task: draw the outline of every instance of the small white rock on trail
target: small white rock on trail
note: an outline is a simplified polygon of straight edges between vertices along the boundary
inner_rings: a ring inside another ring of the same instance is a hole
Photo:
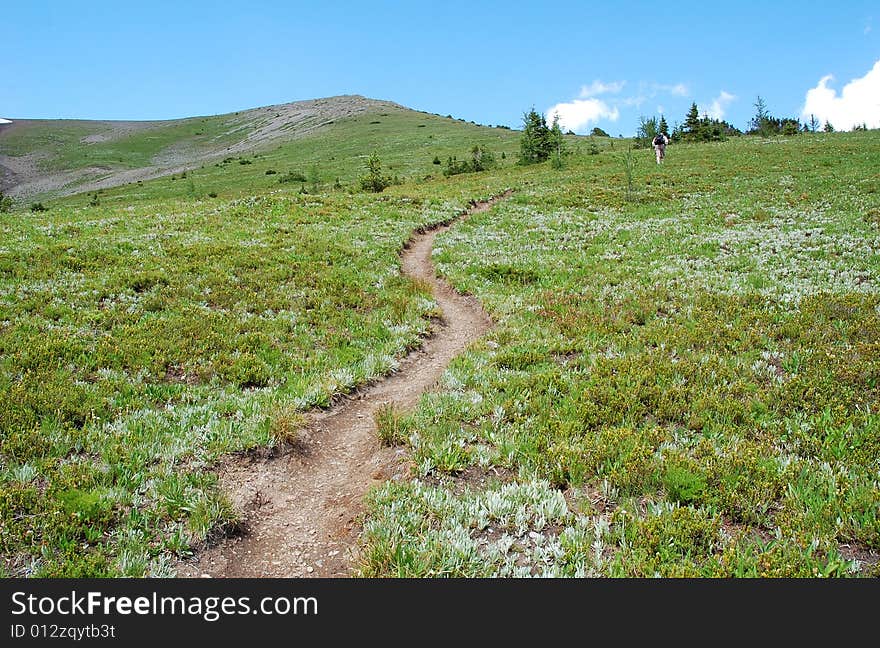
[[[403,450],[379,446],[373,413],[388,402],[405,411],[414,407],[422,393],[432,388],[452,359],[491,327],[492,321],[475,298],[461,295],[436,276],[431,257],[434,238],[452,225],[439,226],[415,235],[401,257],[403,274],[429,283],[443,315],[430,338],[401,362],[398,371],[327,410],[308,413],[298,449],[276,457],[262,458],[251,455],[230,457],[220,468],[221,487],[245,515],[243,534],[222,540],[177,565],[178,575],[186,577],[350,577],[357,560],[359,518],[364,509],[364,496],[370,487],[390,479],[407,479],[408,461]],[[461,217],[483,211],[512,193],[508,191],[487,201],[474,203]]]

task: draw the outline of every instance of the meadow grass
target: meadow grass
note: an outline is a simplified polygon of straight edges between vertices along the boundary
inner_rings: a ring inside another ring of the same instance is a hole
[[[456,287],[481,299],[498,326],[451,365],[438,388],[409,415],[390,408],[376,415],[383,443],[406,445],[415,465],[412,482],[387,484],[371,493],[364,534],[362,574],[383,576],[600,575],[611,576],[848,575],[871,574],[880,542],[880,419],[878,414],[880,138],[876,132],[671,146],[664,166],[654,166],[650,151],[638,151],[629,191],[622,140],[599,138],[600,155],[589,155],[586,140],[572,139],[564,168],[513,166],[517,135],[424,114],[391,112],[334,124],[333,137],[314,135],[274,150],[166,178],[51,202],[49,212],[3,214],[0,253],[0,546],[6,575],[169,575],[175,558],[237,523],[237,514],[217,490],[214,468],[224,453],[296,442],[297,414],[390,371],[426,330],[436,306],[422,288],[399,275],[399,252],[414,228],[450,219],[469,202],[515,188],[512,198],[455,226],[435,243],[435,265]],[[464,156],[474,143],[508,153],[499,169],[443,179],[433,157]],[[407,181],[374,196],[351,190],[372,150]],[[278,183],[278,175],[301,171],[307,182]]]
[[[519,188],[513,198],[456,226],[437,240],[434,262],[456,287],[479,297],[498,326],[450,367],[440,391],[424,396],[418,410],[394,424],[405,431],[415,465],[413,482],[387,485],[373,493],[365,528],[362,573],[373,576],[599,575],[612,576],[795,576],[876,574],[880,535],[880,249],[880,133],[808,137],[671,146],[666,164],[658,168],[643,151],[635,169],[635,195],[629,196],[623,154],[571,158],[562,173],[545,166],[509,172],[509,183]],[[516,525],[492,513],[486,499],[499,497],[518,509]]]
[[[226,453],[296,441],[296,412],[329,405],[334,397],[393,370],[399,357],[418,343],[437,309],[429,293],[400,274],[398,253],[415,228],[450,219],[464,203],[421,201],[404,197],[304,196],[293,191],[228,201],[166,200],[120,207],[58,208],[36,216],[24,211],[3,215],[0,254],[0,427],[3,431],[0,471],[0,542],[6,573],[51,576],[168,574],[170,557],[235,523],[236,514],[217,491],[212,465]]]

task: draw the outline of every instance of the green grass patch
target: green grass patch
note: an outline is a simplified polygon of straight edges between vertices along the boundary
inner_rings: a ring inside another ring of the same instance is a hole
[[[877,551],[880,492],[877,417],[880,328],[880,232],[863,214],[877,208],[877,197],[863,181],[880,161],[880,136],[871,133],[772,140],[741,138],[713,146],[671,146],[665,167],[635,164],[632,196],[617,155],[573,156],[562,172],[544,166],[500,173],[519,189],[512,199],[457,226],[439,238],[434,258],[441,273],[486,304],[498,324],[486,341],[452,364],[441,392],[421,401],[409,439],[420,479],[436,479],[447,500],[464,504],[473,496],[455,476],[475,471],[512,470],[517,484],[540,480],[567,494],[570,516],[558,527],[509,537],[477,536],[480,556],[504,555],[475,569],[467,552],[451,568],[448,548],[420,543],[421,553],[396,560],[386,534],[399,523],[419,538],[438,523],[436,513],[398,506],[414,494],[385,492],[372,505],[364,573],[375,575],[446,573],[454,575],[509,574],[505,560],[528,564],[527,574],[633,576],[838,576],[870,574],[872,562],[844,557],[855,546],[864,556]],[[536,542],[553,549],[548,556],[523,558],[522,550]],[[446,534],[465,534],[473,542],[472,522],[461,521]]]
[[[876,169],[880,167],[880,135],[873,132],[671,146],[661,168],[643,151],[628,180],[622,156],[628,142],[601,137],[601,155],[591,154],[588,140],[574,137],[563,169],[514,166],[518,134],[413,112],[391,110],[337,122],[332,130],[171,177],[53,201],[46,212],[13,211],[0,219],[0,546],[8,575],[169,575],[175,557],[237,525],[238,515],[220,494],[212,468],[223,453],[295,442],[299,414],[394,369],[398,357],[418,344],[437,308],[424,287],[399,276],[399,251],[416,227],[447,221],[472,201],[515,188],[514,196],[439,236],[433,258],[440,275],[484,303],[498,325],[450,366],[436,391],[426,395],[412,414],[383,408],[376,418],[383,443],[407,446],[414,464],[413,482],[387,484],[371,494],[364,528],[362,573],[372,576],[843,576],[872,574],[871,552],[880,551],[880,241]],[[209,125],[194,122],[177,133],[139,132],[117,164],[136,165],[176,144],[211,136]],[[477,143],[496,153],[497,169],[440,179],[433,160],[465,155]],[[371,196],[352,189],[373,151],[402,182]],[[70,123],[56,159],[68,166],[89,162],[77,141],[89,133]],[[109,165],[114,154],[109,144],[88,149]]]

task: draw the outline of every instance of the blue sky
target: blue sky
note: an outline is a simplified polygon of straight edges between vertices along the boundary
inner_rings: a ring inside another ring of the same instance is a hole
[[[756,95],[762,95],[774,116],[799,116],[812,89],[810,108],[826,112],[831,121],[880,120],[880,30],[880,3],[850,0],[833,4],[766,0],[719,4],[702,2],[363,2],[97,2],[12,2],[0,10],[0,59],[3,65],[0,117],[28,118],[159,119],[218,113],[295,100],[351,93],[395,101],[410,107],[487,124],[520,125],[522,113],[532,106],[543,112],[560,105],[570,126],[581,133],[597,125],[613,135],[633,133],[640,117],[664,112],[670,124],[682,120],[691,102],[743,128],[752,114]]]

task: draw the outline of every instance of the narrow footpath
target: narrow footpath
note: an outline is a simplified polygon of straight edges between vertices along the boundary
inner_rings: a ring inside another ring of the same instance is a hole
[[[442,313],[431,337],[402,361],[398,371],[346,399],[328,410],[308,413],[297,449],[268,459],[251,456],[231,458],[220,467],[221,486],[236,506],[244,512],[244,532],[208,547],[176,566],[180,577],[341,577],[350,575],[357,562],[358,520],[364,509],[364,496],[370,487],[391,479],[408,479],[408,465],[403,450],[379,446],[373,414],[381,407],[390,403],[402,411],[413,408],[422,394],[433,387],[452,360],[493,325],[477,299],[459,294],[437,276],[431,260],[435,237],[449,229],[455,222],[416,234],[402,254],[402,273],[429,284]],[[487,210],[510,195],[511,191],[473,205],[456,220]]]

